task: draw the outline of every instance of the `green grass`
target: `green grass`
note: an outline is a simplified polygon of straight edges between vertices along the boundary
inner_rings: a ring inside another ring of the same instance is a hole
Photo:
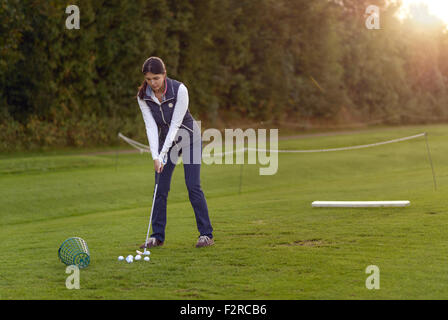
[[[239,195],[240,165],[203,165],[201,179],[215,233],[215,246],[201,249],[194,248],[198,233],[185,185],[182,164],[174,172],[168,205],[168,220],[165,246],[151,250],[151,262],[118,263],[117,257],[134,253],[146,236],[154,182],[150,155],[133,154],[85,155],[85,149],[76,153],[8,154],[0,157],[0,262],[0,299],[447,299],[448,289],[445,284],[448,280],[447,189],[448,126],[430,126],[371,129],[351,134],[280,140],[279,149],[307,149],[330,148],[371,143],[428,132],[438,186],[435,192],[424,138],[372,148],[351,151],[304,154],[279,154],[279,170],[275,176],[259,176],[259,165],[244,165],[242,191]],[[70,236],[79,236],[86,240],[90,248],[92,261],[88,268],[81,270],[81,290],[67,290],[65,267],[57,258],[57,250],[62,242]],[[411,200],[411,206],[406,208],[311,208],[313,200]],[[380,267],[380,290],[368,290],[365,286],[367,275],[365,270],[370,264]]]

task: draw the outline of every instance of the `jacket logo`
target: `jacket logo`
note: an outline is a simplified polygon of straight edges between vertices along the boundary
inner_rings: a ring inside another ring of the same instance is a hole
[[[168,105],[171,109],[173,107],[173,103],[169,103]]]

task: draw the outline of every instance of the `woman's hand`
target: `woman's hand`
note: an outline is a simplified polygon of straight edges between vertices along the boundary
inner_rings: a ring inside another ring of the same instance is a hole
[[[154,162],[154,168],[157,173],[161,173],[163,169],[164,165],[157,159],[155,159]]]

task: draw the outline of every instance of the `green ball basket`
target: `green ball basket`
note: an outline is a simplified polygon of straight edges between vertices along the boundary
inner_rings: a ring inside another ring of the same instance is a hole
[[[61,245],[58,251],[58,257],[64,264],[69,265],[77,265],[80,269],[85,268],[89,265],[90,261],[90,253],[86,242],[82,239],[78,237],[73,237],[64,241]]]

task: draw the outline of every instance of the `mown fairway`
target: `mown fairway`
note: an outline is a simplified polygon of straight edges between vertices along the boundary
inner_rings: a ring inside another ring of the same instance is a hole
[[[0,242],[0,299],[448,299],[448,241],[447,182],[448,126],[430,126],[372,129],[349,134],[280,140],[279,149],[308,149],[331,148],[372,143],[428,132],[438,186],[435,192],[424,138],[360,150],[309,154],[279,154],[279,170],[275,176],[259,176],[258,165],[244,165],[241,194],[239,194],[240,165],[202,165],[202,182],[215,232],[215,247],[200,249],[193,248],[198,237],[193,211],[188,199],[182,164],[175,169],[168,204],[168,220],[166,242],[163,247],[151,250],[151,262],[117,262],[117,256],[133,254],[146,236],[154,183],[151,160],[148,154],[87,154],[86,150],[62,153],[4,155],[0,157]],[[92,262],[88,268],[81,270],[81,290],[67,290],[65,267],[58,259],[57,251],[63,240],[77,235],[86,240],[91,252]],[[310,207],[313,200],[410,200],[412,206],[405,208],[335,209]],[[380,290],[367,290],[365,268],[373,264],[380,268]]]

